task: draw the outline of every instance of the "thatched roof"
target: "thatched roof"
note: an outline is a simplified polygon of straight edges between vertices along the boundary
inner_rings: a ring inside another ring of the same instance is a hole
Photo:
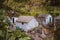
[[[28,22],[32,20],[32,19],[36,19],[32,16],[19,16],[18,20],[16,21],[19,22]]]
[[[54,18],[55,19],[60,19],[60,15]]]
[[[38,18],[39,16],[41,19],[41,17],[45,18],[50,14],[39,14]]]

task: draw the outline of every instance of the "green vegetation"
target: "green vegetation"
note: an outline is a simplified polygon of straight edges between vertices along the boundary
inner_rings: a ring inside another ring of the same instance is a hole
[[[60,12],[59,13],[60,9],[59,6],[51,6],[52,4],[50,3],[54,1],[55,0],[2,0],[0,4],[2,6],[0,8],[4,8],[6,11],[7,13],[9,10],[10,13],[15,10],[17,14],[24,15],[31,15],[36,16],[36,14],[45,13],[51,13],[54,17],[57,13],[58,15]],[[57,3],[59,1],[55,1]]]
[[[38,14],[43,13],[47,13],[45,14],[49,13],[53,16],[56,16],[57,13],[57,16],[60,12],[60,7],[56,6],[49,6],[52,4],[50,2],[53,0],[0,0],[0,40],[17,40],[15,39],[20,40],[18,39],[23,40],[27,40],[31,38],[25,35],[25,34],[18,30],[9,32],[8,30],[8,26],[11,25],[8,19],[7,20],[7,16],[11,16],[12,11],[16,11],[14,12],[18,15],[15,16],[20,15],[24,15],[28,16],[29,15],[38,16]],[[56,2],[58,2],[57,0]]]

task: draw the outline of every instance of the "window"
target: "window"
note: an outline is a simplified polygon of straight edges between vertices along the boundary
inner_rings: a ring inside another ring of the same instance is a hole
[[[50,24],[51,22],[51,16],[50,18]]]
[[[13,22],[14,24],[14,18],[12,18]]]
[[[22,22],[22,25],[24,25],[24,22]]]

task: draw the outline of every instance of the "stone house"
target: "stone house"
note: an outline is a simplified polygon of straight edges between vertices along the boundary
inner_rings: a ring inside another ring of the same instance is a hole
[[[60,15],[54,18],[54,30],[55,28],[54,36],[54,40],[60,40]]]
[[[43,24],[46,25],[50,23],[52,23],[52,16],[49,14],[39,14],[37,19],[39,23],[39,24]]]
[[[56,29],[60,28],[59,25],[60,27],[60,15],[54,18],[54,22]]]
[[[27,31],[32,29],[36,27],[38,27],[38,23],[36,19],[34,18],[36,17],[30,16],[19,16],[16,22],[16,26],[20,28],[25,31]]]

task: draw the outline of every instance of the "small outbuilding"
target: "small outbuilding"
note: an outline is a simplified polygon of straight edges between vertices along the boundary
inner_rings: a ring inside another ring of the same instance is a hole
[[[54,18],[54,22],[55,26],[54,24],[55,29],[54,36],[55,34],[54,39],[56,40],[60,40],[60,15]]]
[[[47,24],[52,23],[52,16],[49,14],[39,14],[37,19],[40,25],[41,24]]]
[[[54,18],[54,22],[56,27],[56,29],[60,28],[60,15]]]
[[[20,28],[25,31],[28,31],[36,27],[38,27],[38,23],[36,19],[34,18],[36,17],[30,16],[19,16],[16,23],[16,26]]]
[[[60,23],[60,15],[54,18],[54,22],[56,22]]]

